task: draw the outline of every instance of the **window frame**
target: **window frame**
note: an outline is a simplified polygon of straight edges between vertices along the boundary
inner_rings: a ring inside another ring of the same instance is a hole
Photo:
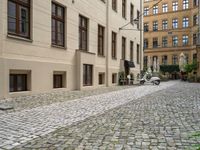
[[[111,45],[112,49],[112,53],[111,51],[112,59],[117,59],[117,33],[113,32],[112,33],[112,47]]]
[[[105,47],[104,49],[105,43],[105,27],[104,27],[100,25],[98,25],[98,49],[97,47],[98,51],[98,55],[100,56],[104,56],[104,55]]]
[[[88,35],[89,37],[88,32],[88,25],[89,23],[88,18],[84,17],[83,15],[79,15],[79,49],[84,51],[88,51]],[[85,31],[86,35],[85,33],[85,41],[83,40],[82,33],[81,31]],[[85,27],[83,26],[82,25],[82,21],[85,21],[86,25]],[[83,43],[84,41],[86,45],[85,44],[85,48],[83,48]]]
[[[31,37],[31,13],[30,15],[31,11],[31,0],[28,0],[28,3],[25,3],[21,1],[17,0],[8,0],[7,9],[8,10],[7,13],[7,26],[8,30],[7,28],[8,35],[12,35],[24,38],[30,39]],[[28,34],[27,36],[25,35],[20,34],[20,17],[19,19],[20,15],[20,7],[26,7],[24,8],[28,9],[28,30],[27,34]],[[16,19],[16,25],[15,23],[16,27],[15,32],[10,32],[9,29],[9,18],[14,18],[11,16],[9,16],[9,1],[13,3],[15,3],[16,7],[15,18],[16,16],[15,21]]]
[[[124,60],[126,59],[126,38],[124,37],[122,37],[122,55],[121,59]]]
[[[93,65],[89,64],[83,64],[83,86],[92,86],[93,84]],[[88,73],[89,71],[89,75]]]
[[[51,35],[52,33],[51,38],[51,44],[57,46],[65,47],[65,42],[66,44],[65,39],[65,12],[66,10],[64,9],[66,8],[61,5],[55,2],[52,2],[52,8],[54,4],[56,8],[55,9],[56,12],[55,12],[57,15],[57,11],[58,7],[62,8],[63,12],[63,14],[62,18],[59,17],[55,15],[54,17],[53,12],[53,8],[51,12],[51,17],[52,21],[55,20],[55,43],[53,43],[53,33],[52,35],[53,31],[53,27],[51,23]],[[62,39],[63,37],[63,42],[62,44],[58,44],[58,34],[62,34],[60,33],[58,33],[57,22],[59,22],[63,23],[63,32]]]
[[[60,88],[64,88],[64,79],[62,78],[64,78],[63,75],[64,74],[53,74],[53,88],[56,89]],[[57,84],[56,85],[57,81],[56,83],[57,79],[56,81],[57,78],[55,77],[60,77],[60,80],[61,78],[59,85],[61,86],[56,86]]]
[[[9,92],[12,92],[10,93],[15,92],[23,92],[28,91],[28,75],[26,74],[20,74],[10,73],[9,76]],[[18,90],[19,85],[17,85],[17,77],[20,77],[18,76],[23,77],[24,77],[25,81],[23,86],[22,89],[23,90]],[[11,76],[15,77],[14,78],[14,79],[13,82],[14,80],[13,85],[13,90],[11,90]]]

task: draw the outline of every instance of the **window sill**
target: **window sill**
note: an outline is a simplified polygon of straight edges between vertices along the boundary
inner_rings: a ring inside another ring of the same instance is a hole
[[[96,55],[96,53],[93,53],[85,50],[77,49],[76,51],[78,52],[85,53],[93,55]]]
[[[96,56],[103,58],[105,58],[105,55],[99,55],[99,54]]]
[[[10,38],[23,41],[29,42],[33,42],[33,40],[27,38],[19,37],[21,36],[12,35],[8,34],[7,37]]]
[[[53,88],[54,91],[59,90],[66,90],[68,88],[64,87],[60,87],[62,88]]]
[[[116,13],[118,13],[117,10],[113,9],[112,10]]]
[[[31,91],[29,90],[27,91],[23,91],[13,92],[9,92],[9,95],[12,97],[22,96],[26,96],[31,94]]]
[[[117,58],[112,57],[112,60],[117,60]]]
[[[67,47],[57,46],[59,45],[53,45],[52,43],[51,47],[61,49],[67,50]]]

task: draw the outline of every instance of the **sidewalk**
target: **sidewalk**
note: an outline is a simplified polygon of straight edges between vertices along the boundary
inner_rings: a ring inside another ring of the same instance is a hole
[[[0,110],[0,115],[1,115],[12,112],[20,111],[25,109],[29,109],[44,106],[49,105],[54,103],[63,102],[76,99],[94,95],[116,91],[130,88],[137,87],[136,85],[131,85],[133,86],[119,86],[105,87],[97,88],[92,90],[74,91],[56,91],[51,93],[37,94],[29,96],[22,96],[15,98],[11,98],[4,100],[0,100],[0,106],[1,104],[5,105],[9,105],[14,106],[14,109],[4,111]]]

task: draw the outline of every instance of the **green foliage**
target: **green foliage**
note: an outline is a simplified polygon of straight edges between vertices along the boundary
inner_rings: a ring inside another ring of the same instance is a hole
[[[193,71],[197,69],[197,62],[195,61],[191,64],[186,64],[184,68],[186,72],[187,73],[191,73]]]
[[[194,134],[191,136],[194,138],[200,138],[200,132],[198,132]],[[195,149],[196,150],[200,150],[200,144],[193,146]]]
[[[178,65],[161,65],[160,67],[160,71],[164,73],[165,74],[166,73],[170,73],[179,72],[180,70]]]

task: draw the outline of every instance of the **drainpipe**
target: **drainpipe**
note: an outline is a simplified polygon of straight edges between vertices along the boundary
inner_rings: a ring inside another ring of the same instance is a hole
[[[106,85],[108,88],[109,84],[109,34],[110,36],[109,31],[110,33],[109,28],[110,23],[109,12],[109,0],[107,0],[106,7],[106,57],[105,55],[106,59]]]
[[[143,69],[143,16],[141,15],[143,11],[143,0],[140,0],[140,16],[139,21],[140,25],[139,29],[140,27],[140,71],[144,70]]]
[[[198,2],[198,40],[196,46],[197,59],[198,67],[197,71],[197,75],[200,75],[200,59],[199,61],[200,57],[200,0]]]
[[[200,0],[198,2],[198,38],[197,45],[199,48],[200,44]]]

